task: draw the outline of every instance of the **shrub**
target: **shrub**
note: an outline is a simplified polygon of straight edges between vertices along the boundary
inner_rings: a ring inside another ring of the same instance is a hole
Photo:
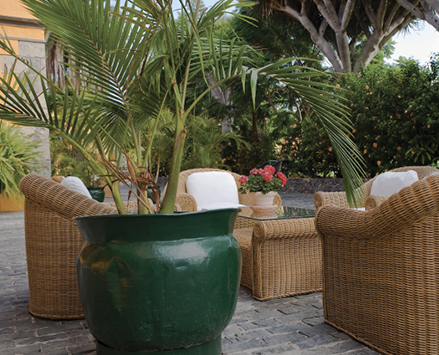
[[[100,179],[97,174],[88,161],[83,158],[81,154],[77,151],[71,143],[69,143],[58,134],[50,134],[50,141],[51,163],[51,174],[61,176],[74,176],[80,178],[86,187],[95,187],[100,186]]]
[[[313,120],[306,117],[302,120],[297,119],[295,123],[291,125],[287,137],[282,140],[281,148],[281,152],[284,157],[289,157],[288,162],[283,164],[288,166],[289,174],[293,176],[302,177],[331,177],[335,175],[339,175],[339,169],[336,157],[331,147],[329,139],[322,128],[317,125]]]
[[[31,142],[32,135],[25,136],[20,133],[20,129],[15,126],[7,124],[0,120],[0,194],[4,192],[8,197],[15,196],[22,196],[19,187],[19,183],[22,177],[32,172],[38,172],[41,164],[38,161],[42,154],[38,151],[39,142]]]
[[[366,162],[366,169],[371,176],[381,172],[403,166],[416,165],[430,165],[438,161],[439,153],[438,142],[439,122],[439,85],[438,78],[439,59],[437,55],[431,59],[429,66],[422,66],[414,60],[403,60],[396,66],[386,68],[378,65],[370,65],[358,75],[353,74],[345,76],[343,80],[343,86],[346,90],[345,95],[351,101],[352,117],[357,144]]]

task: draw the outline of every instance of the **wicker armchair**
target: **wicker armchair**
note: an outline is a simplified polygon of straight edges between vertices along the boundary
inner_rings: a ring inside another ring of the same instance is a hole
[[[314,196],[314,203],[317,210],[323,206],[327,205],[331,205],[339,207],[349,208],[345,192],[317,192]],[[439,170],[435,168],[428,166],[411,166],[407,167],[400,168],[394,169],[389,171],[394,172],[404,172],[410,170],[414,170],[418,175],[419,180],[421,180],[428,176],[439,172]],[[358,207],[373,207],[372,205],[366,206],[366,201],[370,195],[372,184],[376,177],[375,177],[364,184],[365,194]],[[381,197],[381,202],[383,199]],[[386,199],[387,197],[383,198]]]
[[[52,319],[76,319],[84,317],[78,289],[76,271],[76,262],[77,256],[83,244],[83,239],[73,219],[78,216],[117,213],[116,208],[96,201],[72,191],[52,180],[36,175],[27,175],[20,181],[20,189],[25,197],[25,237],[30,296],[29,307],[29,312],[35,316]]]
[[[384,354],[401,355],[426,355],[439,354],[439,174],[433,174],[425,179],[418,181],[386,199],[372,201],[376,207],[365,212],[328,205],[322,207],[318,210],[316,218],[316,228],[322,240],[323,252],[323,301],[325,321]],[[420,178],[422,173],[430,172],[430,168],[416,169]]]

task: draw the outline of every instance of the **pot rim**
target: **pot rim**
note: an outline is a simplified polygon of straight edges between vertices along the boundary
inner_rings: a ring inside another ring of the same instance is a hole
[[[187,211],[162,214],[158,213],[149,214],[145,214],[129,213],[124,215],[116,214],[107,214],[87,215],[74,217],[73,220],[81,219],[108,218],[139,218],[147,216],[146,218],[151,217],[163,218],[172,216],[176,218],[189,215],[196,214],[194,213],[201,214],[207,214],[212,213],[216,211],[226,211],[230,210],[234,211],[236,210],[241,211],[241,208],[235,207],[237,208],[232,207],[226,208],[207,210],[195,211]]]

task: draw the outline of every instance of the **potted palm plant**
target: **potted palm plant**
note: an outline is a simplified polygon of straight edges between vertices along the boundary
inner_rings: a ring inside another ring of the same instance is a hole
[[[201,0],[186,3],[182,1],[180,17],[174,17],[171,0],[132,0],[116,1],[113,7],[111,0],[22,0],[29,10],[46,28],[61,46],[67,60],[63,65],[68,71],[66,88],[59,87],[52,77],[37,72],[16,54],[7,39],[0,42],[0,47],[28,67],[31,74],[9,76],[20,86],[16,91],[8,79],[0,78],[0,118],[24,125],[37,125],[47,127],[71,142],[110,185],[119,214],[78,218],[77,223],[86,241],[78,259],[78,279],[86,318],[91,331],[97,340],[98,354],[131,354],[137,352],[165,352],[169,354],[221,354],[221,332],[231,319],[236,304],[240,273],[241,257],[239,246],[231,233],[238,210],[230,209],[173,214],[186,133],[185,120],[196,104],[213,89],[241,79],[244,85],[248,76],[254,103],[258,78],[263,75],[281,81],[295,91],[314,111],[331,138],[345,176],[347,191],[352,196],[353,187],[359,180],[359,164],[350,157],[358,152],[347,136],[349,129],[345,108],[330,90],[321,90],[326,84],[310,82],[309,78],[323,76],[322,72],[312,71],[304,72],[302,67],[291,66],[292,58],[285,59],[262,68],[252,67],[248,54],[253,49],[215,36],[215,23],[232,8],[232,0],[221,0],[210,8],[201,10]],[[151,149],[142,149],[142,132],[147,127],[152,127],[151,138],[165,110],[173,114],[175,125],[174,146],[167,190],[161,205],[157,197],[158,192],[146,167]],[[127,185],[138,200],[138,215],[127,214],[119,192],[118,181],[125,184],[128,178],[135,186]],[[194,76],[208,74],[215,80],[206,80],[206,89],[190,101],[187,94]],[[147,200],[147,186],[152,189],[158,213],[153,212]],[[96,159],[83,148],[91,145],[99,151],[100,158]],[[120,170],[123,155],[127,158],[128,175]],[[38,92],[31,77],[36,77],[42,92]]]

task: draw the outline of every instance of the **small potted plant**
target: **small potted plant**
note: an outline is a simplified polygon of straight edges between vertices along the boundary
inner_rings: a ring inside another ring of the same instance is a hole
[[[286,176],[281,172],[276,173],[276,169],[272,165],[267,165],[262,169],[252,169],[249,176],[242,175],[239,181],[241,184],[239,191],[244,194],[248,192],[253,193],[253,203],[251,207],[254,213],[267,213],[274,212],[278,206],[273,206],[273,200],[280,187],[285,185],[287,181]]]

